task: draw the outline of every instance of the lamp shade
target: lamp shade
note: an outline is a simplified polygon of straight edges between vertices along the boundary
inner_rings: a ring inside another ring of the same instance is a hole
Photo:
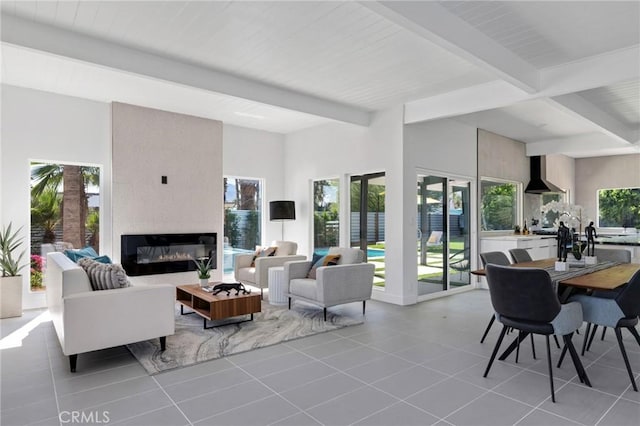
[[[295,201],[270,201],[270,221],[281,220],[295,220]]]

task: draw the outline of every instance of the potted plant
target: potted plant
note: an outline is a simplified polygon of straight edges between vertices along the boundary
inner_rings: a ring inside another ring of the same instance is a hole
[[[12,233],[12,225],[10,222],[8,226],[0,231],[0,268],[1,272],[0,283],[0,318],[16,317],[22,315],[22,278],[18,273],[26,264],[21,264],[25,253],[23,251],[15,257],[17,251],[22,243],[19,233],[22,228]]]
[[[201,257],[197,259],[192,259],[196,266],[196,270],[198,274],[198,278],[200,279],[200,285],[205,288],[209,284],[208,280],[210,277],[210,272],[212,268],[211,263],[213,258],[205,257]]]

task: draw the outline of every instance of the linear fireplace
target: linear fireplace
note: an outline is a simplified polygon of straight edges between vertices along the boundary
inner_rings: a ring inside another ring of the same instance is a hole
[[[192,271],[196,269],[195,264],[190,260],[205,257],[212,257],[212,268],[217,269],[217,233],[188,233],[183,234],[155,234],[121,235],[121,263],[128,275],[133,276]]]

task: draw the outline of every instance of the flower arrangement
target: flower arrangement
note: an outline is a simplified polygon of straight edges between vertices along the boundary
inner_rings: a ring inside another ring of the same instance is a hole
[[[572,204],[560,201],[552,201],[540,207],[541,212],[545,214],[549,212],[554,212],[558,213],[558,217],[553,224],[555,228],[559,228],[559,222],[563,222],[567,227],[577,229],[581,234],[582,230],[582,222],[583,206]]]
[[[195,264],[199,279],[210,279],[210,272],[212,268],[213,270],[211,263],[213,258],[205,257],[201,257],[197,259],[191,259]]]

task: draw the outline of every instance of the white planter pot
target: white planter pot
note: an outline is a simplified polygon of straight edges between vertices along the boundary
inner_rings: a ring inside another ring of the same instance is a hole
[[[0,318],[6,318],[22,316],[22,276],[17,276],[13,277],[0,277]]]
[[[210,284],[209,283],[208,279],[204,278],[206,279],[200,279],[200,286],[202,287],[206,287]]]
[[[598,263],[597,261],[597,257],[595,256],[584,256],[584,258],[585,264],[589,265],[593,265]]]

